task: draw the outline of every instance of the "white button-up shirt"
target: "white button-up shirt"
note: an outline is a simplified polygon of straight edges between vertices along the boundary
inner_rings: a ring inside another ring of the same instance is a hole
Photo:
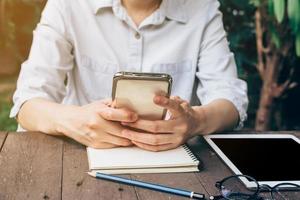
[[[39,23],[34,31],[33,41],[29,57],[22,65],[17,85],[17,89],[13,97],[14,103],[10,117],[16,117],[23,103],[31,98],[40,97],[59,103],[78,105],[83,105],[97,100],[111,97],[113,75],[119,71],[147,72],[168,73],[173,77],[172,95],[177,95],[186,100],[193,102],[197,96],[202,104],[207,104],[216,99],[226,99],[232,102],[238,110],[241,122],[245,121],[248,102],[247,95],[247,87],[245,82],[237,78],[237,72],[233,54],[230,52],[222,21],[222,15],[218,9],[220,3],[216,0],[163,0],[159,8],[142,22],[139,26],[136,26],[122,5],[120,0],[48,0]]]

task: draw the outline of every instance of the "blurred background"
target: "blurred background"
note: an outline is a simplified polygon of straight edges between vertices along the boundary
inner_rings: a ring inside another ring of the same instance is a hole
[[[246,80],[248,84],[248,92],[250,103],[248,113],[248,120],[245,124],[244,129],[269,130],[300,130],[300,88],[299,84],[300,80],[300,0],[220,0],[221,4],[221,9],[224,16],[224,24],[227,32],[231,50],[235,53],[240,78]],[[19,72],[21,63],[27,58],[32,39],[32,32],[38,22],[46,0],[0,0],[0,130],[12,131],[16,130],[16,124],[15,120],[8,117],[12,103],[12,95],[15,89],[17,77]]]

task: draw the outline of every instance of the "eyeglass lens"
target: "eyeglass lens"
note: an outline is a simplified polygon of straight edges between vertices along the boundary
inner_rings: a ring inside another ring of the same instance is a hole
[[[277,187],[272,190],[272,196],[274,200],[295,200],[300,199],[300,187],[298,186],[293,185],[289,184],[281,184],[281,185]]]
[[[220,191],[222,195],[222,196],[229,200],[249,200],[250,197],[254,197],[252,196],[255,195],[258,185],[256,183],[256,188],[250,190],[243,184],[240,183],[240,180],[237,175],[232,177],[227,179],[220,185]],[[254,180],[250,180],[248,181],[252,181]]]

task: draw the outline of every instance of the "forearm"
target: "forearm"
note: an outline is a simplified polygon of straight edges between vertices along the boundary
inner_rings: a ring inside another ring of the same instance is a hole
[[[32,131],[40,131],[48,134],[55,135],[62,135],[57,130],[58,121],[60,116],[64,113],[65,113],[69,106],[64,105],[52,102],[48,100],[40,98],[35,98],[25,102],[21,108],[17,117],[17,119],[20,125],[27,130]]]
[[[229,101],[224,99],[220,99],[212,102],[206,105],[202,106],[196,106],[192,108],[195,110],[199,117],[199,121],[201,121],[198,126],[197,130],[200,134],[204,135],[219,131],[229,130],[234,128],[237,124],[239,119],[239,114],[237,110],[233,104]]]

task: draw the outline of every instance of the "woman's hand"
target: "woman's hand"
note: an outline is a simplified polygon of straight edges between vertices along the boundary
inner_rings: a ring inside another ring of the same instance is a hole
[[[152,121],[140,119],[135,122],[122,122],[123,125],[140,130],[138,131],[130,129],[126,129],[122,131],[122,136],[127,138],[132,141],[135,145],[141,148],[152,151],[159,151],[171,149],[175,148],[186,142],[190,138],[196,135],[205,125],[205,116],[204,111],[201,111],[200,106],[197,111],[190,106],[188,102],[183,100],[178,97],[172,97],[169,99],[165,97],[161,96],[156,96],[153,101],[158,105],[168,109],[171,115],[169,120],[162,120]]]
[[[81,107],[71,106],[64,110],[60,114],[58,118],[58,122],[57,131],[87,146],[95,148],[110,148],[120,146],[129,146],[133,145],[131,141],[127,139],[122,135],[122,131],[124,128],[119,122],[135,122],[138,118],[137,114],[125,109],[117,109],[110,107],[112,101],[108,100],[102,100]]]

